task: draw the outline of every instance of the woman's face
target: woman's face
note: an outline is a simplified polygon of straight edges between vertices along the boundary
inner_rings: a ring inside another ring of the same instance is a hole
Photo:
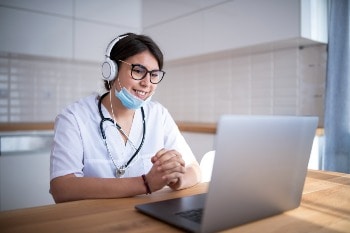
[[[155,58],[149,51],[145,51],[128,58],[122,62],[120,62],[120,66],[116,80],[114,82],[114,87],[119,91],[124,87],[133,95],[134,95],[140,99],[145,100],[155,92],[157,85],[150,82],[150,75],[151,74],[147,73],[146,77],[140,80],[136,80],[132,78],[131,73],[132,66],[128,64],[138,64],[146,67],[148,71],[155,70],[159,69],[157,60]],[[118,81],[119,78],[119,83]]]

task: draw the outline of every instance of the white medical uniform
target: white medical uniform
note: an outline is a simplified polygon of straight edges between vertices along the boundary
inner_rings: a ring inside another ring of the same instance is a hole
[[[74,174],[78,177],[93,177],[110,178],[115,177],[116,172],[116,168],[112,161],[102,137],[100,129],[101,116],[98,111],[98,102],[99,96],[95,94],[78,101],[70,105],[59,114],[55,121],[55,128],[54,139],[50,161],[50,180],[63,175]],[[146,129],[144,143],[138,154],[132,161],[128,167],[123,177],[129,177],[140,176],[148,173],[152,166],[151,158],[162,148],[169,149],[174,149],[178,151],[182,154],[184,161],[188,164],[196,160],[190,148],[181,134],[177,126],[167,110],[159,102],[149,101],[144,107]],[[142,140],[143,128],[141,109],[137,109],[135,113],[131,129],[129,136],[130,142],[125,143],[116,127],[109,121],[104,121],[103,128],[106,133],[107,144],[110,150],[111,155],[118,167],[127,163],[140,145]],[[105,107],[102,104],[102,111],[105,118],[112,118]]]

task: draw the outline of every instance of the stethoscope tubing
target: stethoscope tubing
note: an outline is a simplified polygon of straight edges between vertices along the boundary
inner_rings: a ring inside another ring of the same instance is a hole
[[[105,93],[100,97],[98,104],[98,110],[101,118],[100,125],[99,124],[101,134],[107,148],[108,151],[108,148],[106,144],[106,136],[105,131],[103,128],[103,126],[104,122],[108,121],[112,123],[116,126],[118,130],[121,130],[121,128],[119,124],[115,122],[114,121],[113,119],[109,118],[105,118],[102,112],[102,100],[109,92]],[[129,165],[139,152],[141,149],[144,143],[146,133],[146,129],[145,116],[143,107],[141,107],[142,118],[143,124],[143,131],[142,138],[141,142],[139,146],[133,155],[124,166],[125,169],[128,165]]]

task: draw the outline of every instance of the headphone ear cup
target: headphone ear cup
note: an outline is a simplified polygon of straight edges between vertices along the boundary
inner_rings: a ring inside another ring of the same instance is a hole
[[[118,66],[116,61],[110,59],[110,54],[115,44],[121,39],[128,36],[129,35],[123,35],[121,36],[120,36],[111,41],[107,47],[105,55],[105,60],[102,64],[102,76],[103,80],[110,81],[114,80],[117,76],[118,70]]]
[[[103,79],[107,81],[111,81],[115,79],[117,75],[118,70],[118,66],[116,62],[112,60],[108,57],[107,56],[105,60],[102,64],[102,73]]]

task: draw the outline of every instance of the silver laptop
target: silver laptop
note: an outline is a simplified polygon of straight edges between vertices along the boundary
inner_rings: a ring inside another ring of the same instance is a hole
[[[137,205],[136,210],[190,232],[214,232],[230,228],[271,216],[299,207],[306,175],[308,163],[318,121],[318,117],[282,116],[244,116],[224,115],[219,119],[215,144],[216,151],[211,180],[206,194],[202,194],[162,201]]]

